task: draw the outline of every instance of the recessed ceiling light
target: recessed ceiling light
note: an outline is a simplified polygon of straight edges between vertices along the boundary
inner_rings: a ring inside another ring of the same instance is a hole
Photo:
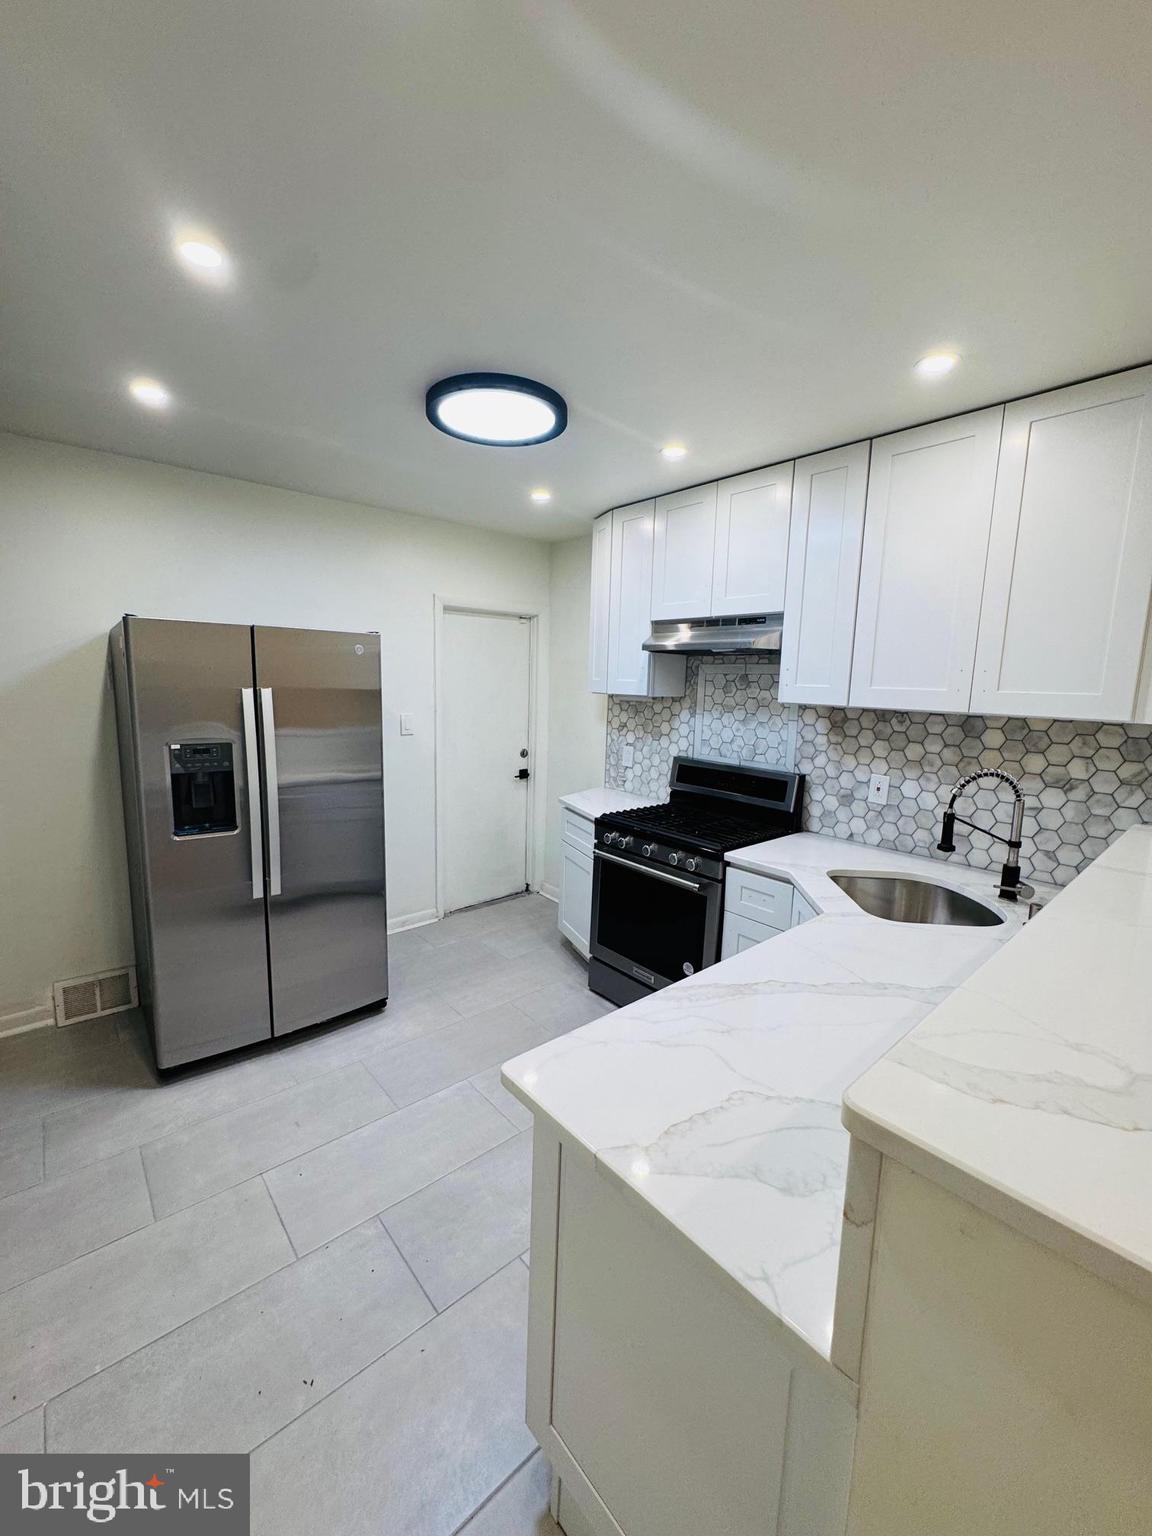
[[[210,232],[185,230],[177,233],[173,241],[174,254],[186,271],[197,280],[217,286],[223,286],[230,282],[232,275],[232,259],[222,244]]]
[[[524,377],[494,373],[471,373],[446,378],[433,385],[426,393],[426,413],[430,422],[441,431],[466,441],[494,446],[523,446],[547,441],[561,435],[567,424],[567,405],[561,396],[549,387]]]
[[[915,365],[914,371],[923,378],[939,378],[949,373],[956,367],[960,360],[957,354],[949,352],[938,352],[929,354],[921,358]]]
[[[530,493],[530,498],[532,502],[539,504],[544,504],[549,503],[552,499],[552,493],[549,489],[542,487],[534,488]]]
[[[128,391],[138,403],[150,409],[157,410],[165,409],[171,404],[172,398],[170,391],[160,382],[151,378],[140,376],[129,380]]]
[[[664,459],[671,462],[679,461],[685,457],[688,451],[684,444],[677,442],[671,442],[664,445],[661,449],[661,454]]]

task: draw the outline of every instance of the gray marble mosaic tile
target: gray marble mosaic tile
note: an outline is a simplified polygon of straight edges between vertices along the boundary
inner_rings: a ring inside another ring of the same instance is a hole
[[[798,707],[779,703],[779,664],[770,662],[744,662],[709,662],[699,666],[696,718],[693,745],[694,754],[763,766],[792,768],[797,744]]]
[[[768,662],[690,661],[685,699],[644,701],[611,698],[609,703],[606,783],[659,798],[666,792],[672,757],[677,753],[795,768],[806,774],[805,828],[895,850],[963,861],[977,867],[995,867],[1004,860],[1003,847],[983,833],[956,827],[956,853],[947,857],[936,850],[941,817],[955,781],[971,772],[996,767],[1018,778],[1027,797],[1022,863],[1025,873],[1050,883],[1066,884],[1127,827],[1152,820],[1152,726],[787,706],[778,701],[778,668]],[[1004,785],[979,786],[957,809],[1004,837],[1011,828],[1012,796]],[[888,802],[880,807],[867,804],[868,781],[874,772],[890,776]]]
[[[615,696],[609,697],[605,784],[639,794],[651,794],[656,801],[666,796],[673,756],[693,753],[694,746],[699,662],[691,657],[687,664],[686,691],[681,699],[637,699]]]

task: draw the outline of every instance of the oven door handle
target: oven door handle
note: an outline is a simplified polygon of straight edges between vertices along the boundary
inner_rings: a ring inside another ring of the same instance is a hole
[[[699,894],[702,888],[698,883],[666,872],[662,870],[634,862],[600,850],[595,850],[595,857],[620,865],[645,875],[687,888]]]

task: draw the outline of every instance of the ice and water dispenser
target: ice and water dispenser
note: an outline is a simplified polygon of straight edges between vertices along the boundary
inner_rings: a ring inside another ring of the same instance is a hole
[[[231,742],[200,742],[191,744],[168,744],[169,772],[174,835],[178,838],[234,832],[238,830],[233,754]]]

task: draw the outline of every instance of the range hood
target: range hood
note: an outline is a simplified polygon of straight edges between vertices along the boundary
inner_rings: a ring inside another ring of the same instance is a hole
[[[647,652],[681,654],[735,654],[772,655],[780,653],[783,619],[783,614],[775,614],[652,622],[650,637],[642,643]]]

